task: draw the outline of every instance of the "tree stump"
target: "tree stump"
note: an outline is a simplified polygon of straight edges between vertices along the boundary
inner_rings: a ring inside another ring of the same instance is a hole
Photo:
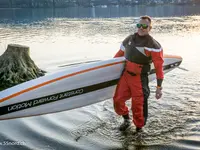
[[[0,91],[18,84],[33,79],[40,77],[45,75],[45,71],[42,70],[37,67],[32,59],[30,58],[29,53],[29,47],[21,45],[13,44],[9,44],[6,50],[0,57]]]

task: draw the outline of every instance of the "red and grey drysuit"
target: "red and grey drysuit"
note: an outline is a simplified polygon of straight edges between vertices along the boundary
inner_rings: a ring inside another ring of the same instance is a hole
[[[134,33],[134,34],[127,37],[122,43],[120,49],[116,54],[115,57],[120,57],[125,56],[126,60],[125,68],[119,81],[117,86],[113,100],[114,100],[114,106],[115,110],[118,115],[128,115],[128,108],[125,104],[126,100],[132,98],[132,106],[133,122],[137,128],[142,128],[146,123],[148,112],[148,107],[147,100],[149,96],[150,92],[148,84],[149,83],[148,79],[148,75],[150,71],[150,66],[153,61],[155,67],[157,79],[157,86],[161,86],[164,75],[162,66],[164,61],[163,60],[163,51],[161,46],[154,38],[149,35],[139,36],[138,33]]]

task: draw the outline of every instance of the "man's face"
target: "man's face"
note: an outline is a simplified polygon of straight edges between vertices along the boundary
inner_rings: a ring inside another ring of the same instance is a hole
[[[145,36],[145,35],[149,34],[150,29],[151,31],[151,26],[149,20],[147,19],[141,19],[137,25],[138,30],[138,34],[141,36]]]

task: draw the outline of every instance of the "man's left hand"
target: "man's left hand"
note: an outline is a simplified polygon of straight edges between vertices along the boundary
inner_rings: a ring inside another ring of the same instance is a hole
[[[156,96],[155,94],[156,99],[160,99],[162,96],[162,88],[157,88],[156,91]]]

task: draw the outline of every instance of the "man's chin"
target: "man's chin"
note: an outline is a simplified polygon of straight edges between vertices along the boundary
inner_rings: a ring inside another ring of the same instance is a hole
[[[138,35],[140,36],[144,36],[148,34],[143,33],[139,33],[138,31]]]
[[[139,36],[144,36],[144,34],[138,33]]]

